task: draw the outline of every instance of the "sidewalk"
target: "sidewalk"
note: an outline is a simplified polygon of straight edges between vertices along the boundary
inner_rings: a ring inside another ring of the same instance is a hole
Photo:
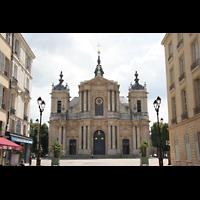
[[[140,160],[139,158],[121,159],[109,159],[111,158],[105,159],[95,159],[90,158],[92,159],[60,159],[60,166],[140,166]],[[158,159],[159,158],[150,158],[149,161],[149,166],[159,166]],[[51,166],[51,159],[42,159],[41,161],[41,165],[44,166]],[[168,166],[168,159],[164,158],[166,159],[163,159],[163,164],[164,166]],[[33,159],[32,162],[32,166],[36,166],[36,159]],[[29,163],[28,165],[25,166],[29,166]]]

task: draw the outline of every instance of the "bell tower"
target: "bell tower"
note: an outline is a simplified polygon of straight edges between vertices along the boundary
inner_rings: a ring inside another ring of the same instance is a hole
[[[135,73],[135,80],[134,78],[135,83],[133,84],[131,83],[130,85],[128,97],[129,101],[129,107],[131,111],[132,119],[133,119],[137,116],[135,115],[139,115],[145,118],[146,119],[148,119],[148,115],[147,100],[147,95],[148,93],[146,87],[146,82],[143,87],[141,84],[140,86],[138,76],[137,70]]]
[[[66,86],[65,87],[62,83],[64,82],[63,77],[62,70],[60,74],[59,85],[58,83],[55,87],[53,83],[52,86],[52,90],[50,94],[51,94],[51,111],[50,120],[54,120],[54,118],[59,116],[61,114],[66,114],[68,109],[69,109],[70,105],[70,95],[69,90],[70,90],[66,82]]]

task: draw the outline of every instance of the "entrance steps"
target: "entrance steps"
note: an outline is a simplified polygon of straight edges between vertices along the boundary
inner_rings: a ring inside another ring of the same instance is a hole
[[[127,158],[140,158],[136,155],[121,155],[123,156],[117,155],[93,155],[93,160],[94,159],[102,159],[109,158],[107,159],[111,158],[115,159],[114,158],[118,159],[117,158],[119,159],[120,157],[120,159]],[[92,157],[91,155],[84,155],[78,154],[80,155],[66,155],[60,158],[61,159],[91,159]]]

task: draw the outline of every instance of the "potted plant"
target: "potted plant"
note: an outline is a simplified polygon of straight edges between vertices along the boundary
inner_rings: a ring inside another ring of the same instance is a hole
[[[148,146],[148,141],[144,140],[143,141],[140,146],[139,149],[139,153],[141,154],[140,163],[141,167],[143,164],[149,165],[149,159],[147,155],[146,157],[146,149],[149,145]]]
[[[54,157],[52,157],[51,162],[51,166],[55,165],[59,165],[60,161],[60,156],[63,155],[63,145],[58,142],[59,141],[53,141],[55,142],[50,142],[50,148],[49,146],[50,151],[51,152],[49,153],[54,152]]]

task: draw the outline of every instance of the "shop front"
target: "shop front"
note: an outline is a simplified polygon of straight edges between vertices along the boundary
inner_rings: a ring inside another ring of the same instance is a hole
[[[0,165],[15,165],[19,165],[20,159],[20,152],[23,148],[23,147],[3,137],[0,137]]]
[[[9,138],[9,139],[19,145],[23,147],[20,153],[20,160],[23,160],[25,164],[29,162],[30,150],[30,146],[33,142],[31,138],[20,134],[8,132],[5,134],[10,137]]]

